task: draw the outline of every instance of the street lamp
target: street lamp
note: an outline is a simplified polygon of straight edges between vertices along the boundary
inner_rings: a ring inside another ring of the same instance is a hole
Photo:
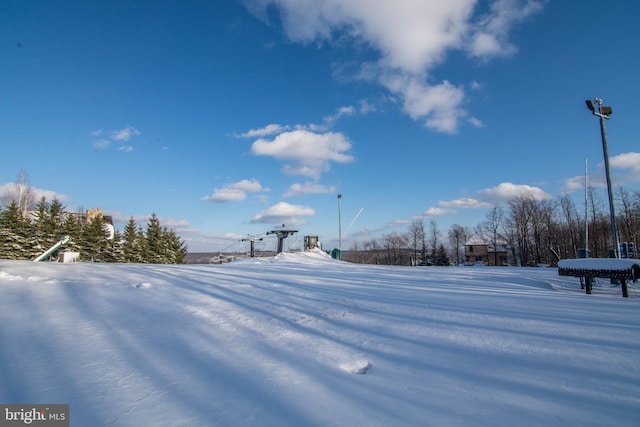
[[[585,101],[588,109],[592,112],[592,114],[599,117],[604,158],[606,179],[609,203],[611,227],[613,238],[613,247],[615,258],[619,258],[619,245],[618,236],[615,218],[615,211],[609,165],[609,159],[605,123],[605,119],[609,119],[613,109],[609,106],[602,106],[602,100],[596,97],[593,101],[589,100]]]

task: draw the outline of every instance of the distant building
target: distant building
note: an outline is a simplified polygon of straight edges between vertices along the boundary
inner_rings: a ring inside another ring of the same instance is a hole
[[[509,265],[507,247],[506,243],[499,240],[495,246],[490,242],[478,235],[473,235],[465,244],[465,265],[472,265],[476,264],[494,266],[505,266]]]

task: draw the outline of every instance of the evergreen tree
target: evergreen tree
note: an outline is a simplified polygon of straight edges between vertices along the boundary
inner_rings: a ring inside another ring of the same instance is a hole
[[[122,234],[116,230],[114,234],[113,238],[107,240],[107,253],[104,262],[124,262],[123,245],[123,241]]]
[[[105,262],[109,260],[109,233],[105,226],[104,220],[102,216],[98,215],[93,218],[85,224],[81,244],[81,256],[83,260],[89,260],[99,262]]]
[[[137,233],[136,242],[137,240],[137,247],[139,248],[140,252],[140,262],[143,263],[148,263],[147,258],[148,254],[146,242],[146,238],[143,230],[142,227],[139,227]]]
[[[143,244],[144,240],[139,238],[137,225],[133,217],[131,217],[125,227],[123,233],[123,242],[122,246],[123,254],[123,262],[132,263],[139,263],[143,262],[143,256],[144,248]]]
[[[167,262],[175,264],[184,264],[186,256],[188,252],[187,248],[183,241],[177,235],[172,229],[165,234],[165,240],[167,241],[168,251],[169,258],[168,258]]]
[[[40,253],[49,248],[53,244],[51,236],[47,235],[45,231],[45,224],[48,211],[48,204],[44,195],[39,201],[36,208],[35,218],[33,224],[35,231],[35,245],[32,246],[35,252]]]
[[[31,252],[29,245],[33,243],[31,228],[31,224],[25,219],[24,219],[16,202],[12,201],[7,208],[0,210],[0,258],[5,259],[29,259]]]
[[[60,240],[64,236],[62,228],[64,220],[65,209],[61,202],[55,197],[49,204],[43,196],[37,205],[36,214],[34,221],[36,239],[36,243],[33,247],[35,257],[52,246]]]
[[[150,263],[163,263],[164,259],[165,251],[163,246],[162,237],[163,232],[160,226],[159,220],[155,214],[152,214],[147,224],[146,236],[146,251],[145,262]]]
[[[81,219],[78,215],[74,214],[68,214],[64,216],[63,221],[61,225],[61,235],[66,235],[70,236],[72,240],[64,247],[68,250],[76,252],[81,252],[81,244],[83,240],[83,224]]]
[[[445,266],[449,266],[450,264],[449,258],[448,255],[446,248],[443,243],[438,248],[437,253],[435,259],[435,263],[436,265]]]

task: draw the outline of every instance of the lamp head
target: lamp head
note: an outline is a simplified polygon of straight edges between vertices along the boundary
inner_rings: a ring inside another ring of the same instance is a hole
[[[595,108],[593,102],[590,100],[586,100],[585,102],[589,110],[593,113],[595,112]]]

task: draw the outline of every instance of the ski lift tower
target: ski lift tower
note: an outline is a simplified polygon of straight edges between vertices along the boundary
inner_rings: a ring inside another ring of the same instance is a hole
[[[284,239],[291,235],[298,232],[298,230],[284,229],[284,224],[282,229],[273,230],[266,233],[267,235],[274,234],[277,236],[278,240],[277,249],[277,253],[279,253],[283,252],[283,245]]]
[[[254,246],[255,242],[261,241],[264,239],[262,238],[258,238],[254,236],[249,236],[249,237],[241,239],[241,241],[249,241],[250,243],[250,257],[254,257],[255,255]]]

